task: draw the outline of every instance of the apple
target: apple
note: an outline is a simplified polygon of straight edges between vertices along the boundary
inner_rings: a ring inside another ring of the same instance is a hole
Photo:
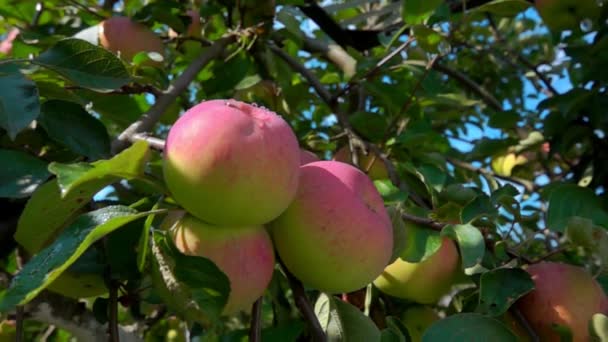
[[[436,311],[427,306],[419,305],[407,308],[402,317],[402,321],[406,327],[410,336],[410,342],[418,342],[422,341],[422,337],[427,328],[436,321],[440,319],[440,318]]]
[[[386,167],[381,159],[377,156],[372,153],[365,155],[358,151],[358,158],[359,168],[366,173],[372,180],[387,179],[389,178],[388,172]],[[335,153],[333,160],[339,161],[347,163],[352,164],[352,154],[348,146],[344,146]]]
[[[517,307],[527,320],[542,341],[560,341],[560,337],[552,326],[557,325],[567,326],[572,331],[573,341],[588,341],[590,337],[588,327],[591,317],[596,313],[608,313],[608,299],[597,281],[587,272],[583,268],[568,264],[553,262],[543,262],[526,267],[526,271],[530,274],[535,285],[535,289],[516,302]]]
[[[454,282],[459,269],[459,255],[456,247],[452,240],[448,238],[443,238],[441,246],[437,252],[422,262],[416,263],[411,263],[399,258],[385,268],[384,272],[374,281],[374,285],[381,291],[392,296],[424,304],[432,304],[437,302],[440,297],[448,292]]]
[[[193,215],[206,222],[219,225],[256,225],[268,223],[282,213],[292,201],[298,188],[300,154],[297,139],[290,127],[280,116],[266,109],[234,100],[211,100],[200,103],[189,110],[178,119],[169,132],[164,152],[164,178],[169,189],[177,202]]]
[[[255,301],[263,295],[272,277],[275,262],[273,247],[267,231],[261,226],[256,225],[235,227],[212,226],[186,213],[171,227],[170,233],[177,249],[187,255],[199,256],[207,258],[214,262],[226,275],[230,281],[231,291],[223,313],[227,315],[235,313],[241,310],[248,310]]]
[[[301,165],[303,165],[314,162],[319,161],[319,158],[313,153],[309,151],[302,149],[300,149],[300,161]]]
[[[98,29],[99,39],[100,45],[109,50],[118,54],[124,61],[131,61],[136,54],[140,52],[154,52],[164,56],[164,47],[161,39],[147,27],[126,17],[112,17],[101,22]]]
[[[348,164],[335,161],[319,161],[300,166],[300,183],[296,197],[291,204],[270,226],[277,251],[288,270],[305,284],[322,291],[330,293],[352,292],[363,287],[379,275],[390,260],[393,242],[391,222],[380,195],[368,177],[358,169]]]
[[[596,0],[535,0],[535,6],[544,22],[549,29],[557,31],[568,30],[576,30],[580,29],[581,23],[585,20],[591,20],[591,23],[595,22],[601,12]]]

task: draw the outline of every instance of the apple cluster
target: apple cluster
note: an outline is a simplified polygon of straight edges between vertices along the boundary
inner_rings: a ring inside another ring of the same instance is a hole
[[[391,257],[393,242],[391,222],[380,195],[368,176],[353,166],[337,161],[319,161],[314,154],[300,149],[294,132],[280,116],[264,108],[231,99],[205,101],[188,110],[173,125],[167,137],[164,155],[164,177],[172,196],[186,211],[171,224],[170,234],[179,250],[185,254],[208,257],[226,274],[231,283],[231,292],[224,313],[228,314],[246,309],[263,294],[270,281],[275,265],[275,250],[287,269],[305,284],[319,290],[331,293],[349,292],[364,287],[380,275]]]

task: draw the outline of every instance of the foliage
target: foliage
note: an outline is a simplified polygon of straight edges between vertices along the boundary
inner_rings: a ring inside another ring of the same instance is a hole
[[[596,5],[596,12],[563,32],[547,27],[530,0],[467,1],[361,0],[316,2],[299,0],[259,1],[121,1],[111,0],[39,1],[0,1],[0,216],[0,340],[14,333],[15,307],[32,312],[19,332],[27,341],[50,335],[55,342],[105,331],[102,324],[110,321],[110,338],[117,341],[117,331],[151,341],[188,336],[231,341],[259,335],[268,342],[327,338],[333,341],[409,341],[409,333],[398,317],[412,304],[380,293],[373,285],[350,294],[332,295],[304,287],[279,264],[258,310],[226,317],[218,317],[229,293],[225,275],[210,260],[182,255],[164,241],[162,219],[178,207],[163,184],[162,149],[169,127],[184,111],[203,100],[234,98],[264,106],[280,114],[291,125],[302,147],[327,160],[346,145],[352,156],[373,154],[388,170],[374,182],[390,211],[396,241],[392,256],[419,263],[438,251],[443,236],[454,240],[460,252],[462,271],[452,291],[431,307],[447,316],[432,325],[422,340],[514,340],[518,332],[505,318],[513,312],[513,304],[535,286],[523,267],[543,260],[558,261],[585,267],[608,290],[608,217],[606,194],[608,183],[608,85],[608,5]],[[165,58],[143,52],[128,61],[100,46],[94,31],[101,20],[118,15],[132,17],[164,40]],[[58,277],[81,273],[100,276],[106,293],[85,299],[85,310],[74,299],[58,295],[49,285]],[[607,336],[606,316],[597,314],[590,325],[594,335]],[[192,8],[201,15],[200,33],[187,34]],[[52,322],[36,309],[49,303],[57,310]],[[83,319],[82,332],[70,323],[76,311]],[[186,304],[202,306],[195,315]],[[132,324],[138,327],[136,333],[124,329]]]

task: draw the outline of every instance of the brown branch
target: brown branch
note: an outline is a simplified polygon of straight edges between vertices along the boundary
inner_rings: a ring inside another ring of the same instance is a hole
[[[455,166],[480,174],[500,179],[506,181],[515,183],[520,185],[524,187],[527,191],[532,192],[536,191],[537,189],[536,185],[532,182],[521,178],[515,177],[510,177],[498,175],[491,171],[487,169],[480,167],[476,167],[471,164],[448,157],[447,156],[446,160]]]
[[[440,231],[448,224],[444,223],[438,222],[432,219],[428,218],[421,217],[409,214],[409,213],[402,212],[401,217],[405,220],[415,223],[419,225],[422,225],[437,231]]]
[[[352,77],[356,72],[357,61],[345,50],[339,45],[331,43],[327,43],[304,36],[302,36],[303,42],[303,48],[311,53],[320,53],[326,59],[335,65],[348,77]]]
[[[119,342],[118,317],[118,289],[119,285],[117,281],[113,280],[110,280],[109,292],[108,311],[108,338],[109,342]]]
[[[290,288],[292,289],[294,300],[300,312],[308,324],[311,331],[313,341],[318,342],[323,342],[327,341],[326,335],[322,328],[311,304],[309,301],[302,284],[294,275],[290,273],[283,263],[279,260],[282,269],[288,281]]]
[[[540,341],[539,337],[531,326],[528,321],[521,312],[520,310],[513,306],[508,310],[512,313],[512,314],[517,322],[518,323],[522,326],[529,336],[533,342],[537,342]]]
[[[149,146],[154,149],[162,152],[164,150],[165,144],[165,140],[151,136],[150,136],[145,133],[139,133],[129,137],[129,141],[132,143],[136,141],[141,140],[148,142]]]
[[[249,335],[249,342],[262,342],[261,336],[262,324],[262,311],[263,297],[259,297],[255,302],[252,307],[250,328]]]
[[[23,306],[18,306],[16,309],[16,319],[15,317],[16,325],[16,337],[15,342],[24,342],[24,310]]]
[[[132,124],[119,135],[112,145],[112,149],[114,153],[119,152],[128,146],[130,140],[133,135],[151,130],[159,120],[162,115],[180,94],[185,91],[189,85],[199,72],[210,62],[221,55],[229,44],[234,41],[235,36],[231,35],[217,41],[190,64],[187,68],[175,81],[165,94],[159,97],[151,108],[138,120]]]

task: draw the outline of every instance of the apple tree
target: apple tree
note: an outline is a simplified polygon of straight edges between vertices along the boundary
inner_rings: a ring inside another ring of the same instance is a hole
[[[336,0],[320,1],[304,0],[146,0],[0,0],[0,341],[449,341],[601,341],[608,340],[608,208],[606,198],[608,183],[608,3],[601,0]]]

